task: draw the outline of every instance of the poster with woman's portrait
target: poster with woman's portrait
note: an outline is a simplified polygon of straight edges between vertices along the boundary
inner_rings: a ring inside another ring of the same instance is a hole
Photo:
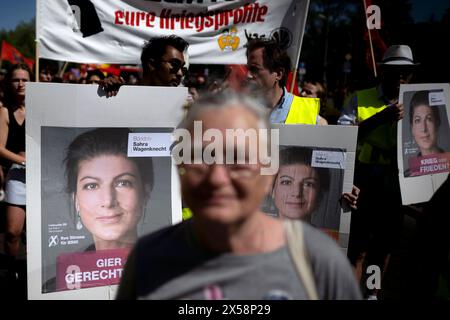
[[[281,218],[300,219],[323,231],[337,241],[343,248],[347,247],[349,231],[349,215],[344,212],[341,198],[344,191],[350,192],[353,178],[353,165],[357,131],[356,127],[322,126],[281,125],[276,127],[280,130],[279,168],[274,180],[272,189],[266,197],[262,210],[272,216]]]
[[[450,158],[450,131],[445,98],[443,89],[428,89],[430,90],[409,91],[403,92],[403,102],[405,109],[405,114],[402,131],[403,135],[403,152],[404,176],[409,177],[446,172],[450,170],[449,162]]]
[[[268,201],[270,205],[265,209],[268,214],[278,217],[284,217],[292,219],[301,219],[324,231],[338,241],[339,236],[340,218],[341,213],[340,202],[340,196],[342,192],[345,167],[346,152],[344,149],[291,146],[281,146],[279,154],[279,169],[274,181]]]
[[[145,128],[79,128],[41,127],[41,171],[42,264],[43,293],[118,284],[128,253],[139,237],[165,226],[172,224],[171,189],[171,159],[170,155],[171,129]]]
[[[27,200],[27,221],[29,265],[29,298],[44,299],[113,299],[129,253],[140,236],[181,221],[181,203],[178,184],[170,152],[173,130],[182,116],[182,106],[186,97],[185,89],[134,87],[123,87],[115,98],[108,99],[100,94],[97,86],[41,84],[29,86],[30,107],[28,111],[30,120],[27,124],[27,156],[32,167],[27,173],[27,194],[31,195]],[[148,101],[165,101],[164,106],[150,106]]]
[[[427,180],[433,179],[433,175],[446,174],[450,171],[450,137],[449,114],[449,106],[448,93],[446,89],[449,85],[433,84],[422,84],[420,85],[402,85],[400,94],[404,109],[404,116],[399,127],[399,166],[401,177],[402,192],[404,203],[407,198],[409,203],[428,201],[428,195],[433,193],[433,189],[429,190]],[[421,184],[423,183],[423,196],[413,199],[405,194],[410,193],[411,187],[414,189],[417,181]]]

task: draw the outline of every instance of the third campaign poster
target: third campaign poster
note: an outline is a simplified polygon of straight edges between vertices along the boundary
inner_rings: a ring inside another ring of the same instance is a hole
[[[403,204],[408,204],[428,201],[446,177],[450,169],[450,138],[449,115],[450,108],[449,89],[449,84],[415,84],[413,85],[402,85],[400,91],[400,100],[404,106],[404,117],[399,125],[398,152],[399,173]]]

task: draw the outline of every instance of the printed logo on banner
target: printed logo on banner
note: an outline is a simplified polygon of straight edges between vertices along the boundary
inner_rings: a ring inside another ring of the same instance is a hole
[[[313,150],[312,157],[311,166],[314,167],[332,168],[337,169],[345,169],[346,152],[335,151]]]
[[[172,143],[172,137],[171,133],[130,133],[128,137],[128,157],[166,157],[170,156],[170,147]]]
[[[289,29],[282,27],[280,27],[272,30],[268,38],[277,42],[281,47],[284,50],[288,49],[291,46],[293,37],[292,33]],[[246,31],[248,30],[246,29],[244,30],[247,41],[248,42],[252,40],[258,39],[262,39],[267,38],[265,34],[251,33]]]
[[[234,51],[239,48],[240,39],[237,35],[237,29],[234,25],[231,29],[225,29],[220,37],[219,36],[218,42],[219,48],[223,51]]]
[[[293,37],[292,34],[290,30],[284,27],[280,27],[280,28],[275,29],[271,32],[270,37],[270,39],[275,40],[280,45],[283,50],[286,50],[291,46]]]
[[[76,33],[81,32],[84,39],[85,38],[91,36],[104,31],[101,24],[97,11],[93,3],[89,0],[67,0],[69,5],[68,12],[68,18],[67,22],[72,29]]]
[[[247,29],[244,30],[244,31],[247,41],[248,42],[254,39],[262,39],[266,37],[265,34],[251,33],[247,32]]]

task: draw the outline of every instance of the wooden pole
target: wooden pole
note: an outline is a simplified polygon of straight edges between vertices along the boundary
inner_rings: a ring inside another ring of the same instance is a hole
[[[294,70],[291,89],[290,92],[293,93],[295,81],[296,73],[297,75],[298,66],[300,58],[302,43],[303,37],[299,37],[298,49],[297,52],[294,66]],[[300,29],[298,33],[299,35],[303,35],[302,31],[302,29],[304,33],[307,17],[307,13],[309,10],[309,5],[310,1],[308,0],[306,4],[305,13],[306,11],[303,22],[300,26]]]
[[[35,40],[35,55],[36,59],[35,69],[35,81],[38,82],[39,82],[40,65],[39,62],[40,61],[39,57],[40,53],[39,48],[39,44],[37,40]]]
[[[65,71],[67,67],[69,62],[67,61],[66,61],[63,66],[59,71],[58,73],[60,78],[62,78]]]
[[[374,55],[373,46],[371,35],[371,31],[367,24],[367,9],[366,0],[363,0],[364,6],[364,12],[366,19],[366,26],[368,31],[369,41],[370,48],[371,52],[372,61],[374,73],[375,78],[377,77],[377,73],[375,59]]]
[[[294,87],[296,84],[296,78],[298,70],[298,69],[299,68],[295,67],[292,75],[292,79],[291,84],[290,93],[293,93],[294,89]]]

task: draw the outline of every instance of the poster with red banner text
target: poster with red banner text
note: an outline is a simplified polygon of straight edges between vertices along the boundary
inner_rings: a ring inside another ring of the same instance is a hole
[[[404,116],[398,126],[398,163],[400,184],[403,204],[413,204],[428,201],[434,193],[445,180],[450,170],[450,94],[449,84],[415,84],[413,85],[401,85],[400,92],[400,101],[404,107]]]
[[[102,286],[118,285],[129,253],[129,249],[116,249],[102,250],[80,253],[67,253],[59,255],[56,262],[57,268],[56,291],[69,290]]]
[[[239,0],[180,0],[176,1],[162,0],[158,1],[138,0],[55,0],[51,1],[37,0],[36,32],[40,58],[86,63],[138,64],[144,42],[153,37],[175,34],[185,39],[190,45],[188,51],[190,63],[201,64],[246,64],[245,47],[248,39],[263,37],[276,39],[294,60],[301,45],[310,0],[253,0],[249,1]]]

